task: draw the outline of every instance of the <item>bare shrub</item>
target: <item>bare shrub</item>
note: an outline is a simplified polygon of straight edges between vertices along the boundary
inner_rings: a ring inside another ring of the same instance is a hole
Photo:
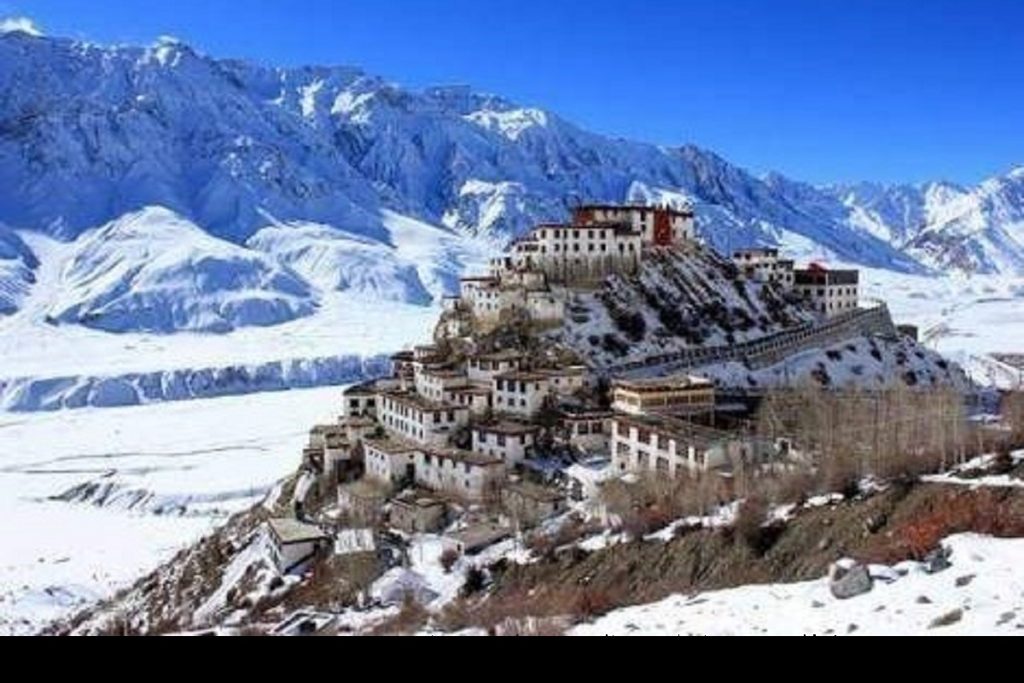
[[[989,535],[1001,538],[1014,538],[1024,536],[1024,516],[1015,511],[1005,493],[989,489],[956,492],[937,502],[929,509],[896,526],[890,534],[878,539],[864,553],[866,560],[890,565],[907,559],[922,560],[931,551],[938,547],[942,539],[954,534],[970,532]]]
[[[442,553],[440,557],[440,563],[446,574],[451,573],[451,570],[458,561],[460,557],[459,552],[453,548],[446,548]]]
[[[378,624],[371,630],[370,634],[375,636],[390,635],[408,635],[416,633],[426,625],[429,619],[429,614],[425,608],[417,602],[411,594],[407,594],[403,602],[401,610],[393,617]]]
[[[464,583],[462,590],[462,594],[467,597],[471,596],[483,590],[486,584],[487,577],[484,571],[475,566],[471,566],[466,570]]]
[[[767,551],[767,545],[770,535],[766,529],[769,507],[765,500],[757,496],[753,496],[741,501],[737,511],[734,526],[738,541],[742,540],[752,551],[760,555]]]

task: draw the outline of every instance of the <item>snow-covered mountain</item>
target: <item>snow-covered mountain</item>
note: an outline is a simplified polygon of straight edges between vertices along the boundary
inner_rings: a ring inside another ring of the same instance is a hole
[[[760,179],[710,152],[693,146],[673,148],[609,138],[585,131],[554,114],[459,86],[410,91],[350,67],[276,68],[208,57],[168,37],[146,47],[103,46],[16,31],[0,34],[0,202],[0,222],[17,230],[40,231],[62,239],[118,239],[120,232],[105,226],[133,224],[156,211],[175,215],[174,226],[190,225],[190,246],[177,250],[178,266],[131,262],[147,254],[148,229],[138,227],[130,253],[94,244],[67,279],[78,291],[50,316],[57,321],[91,322],[115,330],[221,329],[286,320],[309,312],[322,290],[355,289],[385,300],[424,303],[451,289],[470,252],[480,252],[480,244],[510,239],[538,221],[564,218],[577,200],[670,199],[695,203],[701,233],[722,250],[753,243],[780,244],[802,256],[831,258],[899,272],[925,272],[927,266],[1024,272],[1019,222],[1024,208],[1019,171],[970,191],[940,184],[922,188],[869,186],[818,188],[773,174]],[[243,250],[233,256],[263,274],[246,276],[242,290],[268,288],[258,311],[232,306],[208,319],[202,302],[172,301],[167,297],[210,294],[164,282],[187,264],[206,263],[202,251],[208,248],[215,263],[228,242]],[[6,231],[0,235],[0,312],[15,310],[32,284],[33,257]],[[97,266],[113,264],[117,260],[122,273],[146,278],[147,296],[117,294]],[[156,220],[152,240],[167,240],[166,221]]]
[[[353,289],[376,292],[383,300],[401,301],[423,305],[429,304],[433,298],[424,286],[414,265],[401,263],[394,250],[381,243],[325,226],[307,224],[299,226],[266,227],[247,241],[248,247],[274,255],[308,280],[327,290],[341,290]]]
[[[315,308],[309,285],[273,259],[214,237],[166,209],[147,208],[127,215],[76,240],[74,251],[61,275],[60,293],[47,317],[60,323],[75,323],[112,332],[139,331],[162,333],[178,331],[226,332],[238,325],[270,326],[310,314]]]
[[[35,280],[34,269],[39,265],[36,257],[15,233],[0,224],[0,315],[12,313],[19,308],[22,300]]]
[[[1003,176],[992,178],[973,188],[965,188],[945,182],[928,183],[921,186],[885,186],[867,183],[854,186],[829,188],[830,193],[851,209],[854,222],[905,251],[909,255],[928,266],[942,271],[955,270],[972,273],[1024,275],[1024,167],[1018,167]]]

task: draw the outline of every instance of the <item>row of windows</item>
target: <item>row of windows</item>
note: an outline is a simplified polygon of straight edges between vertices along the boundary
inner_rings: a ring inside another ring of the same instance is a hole
[[[499,448],[504,448],[509,443],[516,445],[521,442],[525,443],[525,437],[517,435],[494,434],[494,440]],[[479,443],[488,444],[493,440],[490,437],[491,435],[485,432],[478,432],[477,436]]]
[[[420,427],[410,427],[404,420],[397,419],[390,415],[385,415],[383,418],[385,425],[393,430],[397,430],[414,439],[423,440],[424,436],[424,430]]]
[[[830,296],[857,296],[857,288],[832,288],[829,290],[820,287],[816,292],[816,296],[823,298],[827,294]]]
[[[563,230],[553,229],[551,232],[553,239],[568,239],[570,230]],[[598,230],[596,239],[604,240],[606,237],[606,230]],[[572,238],[578,240],[581,236],[581,230],[571,230]],[[540,239],[544,240],[547,239],[547,230],[540,230]],[[593,240],[595,231],[587,231],[588,234]]]
[[[603,424],[600,422],[594,422],[588,423],[584,422],[575,424],[575,431],[577,435],[584,436],[592,434],[599,435],[603,433]]]
[[[526,382],[520,381],[496,379],[495,381],[497,390],[518,393],[528,393],[528,385]],[[540,391],[541,387],[540,383],[534,383],[534,391]]]
[[[384,405],[384,410],[389,411],[403,418],[412,420],[416,422],[421,423],[431,421],[424,419],[422,411],[412,409],[405,405],[389,400],[385,400]],[[431,412],[433,424],[439,424],[444,421],[450,423],[456,421],[455,411],[445,411]]]
[[[592,253],[599,251],[602,253],[608,253],[607,244],[603,243],[599,244],[592,243],[587,245],[588,247],[587,252]],[[633,242],[625,243],[620,242],[618,245],[618,250],[620,254],[628,252],[635,253],[635,245]],[[577,243],[572,245],[572,250],[570,250],[566,244],[564,251],[567,252],[581,253],[581,245]],[[562,252],[562,245],[556,244],[552,246],[554,254]],[[542,245],[540,250],[542,254],[547,254],[547,247]]]
[[[499,406],[505,406],[511,408],[517,407],[517,402],[515,398],[507,398],[500,396],[498,396],[495,403]],[[527,408],[527,403],[526,399],[520,399],[518,403],[518,407]]]

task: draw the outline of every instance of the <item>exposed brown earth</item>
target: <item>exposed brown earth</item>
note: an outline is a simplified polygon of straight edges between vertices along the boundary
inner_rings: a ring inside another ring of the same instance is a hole
[[[510,617],[570,615],[583,620],[618,607],[656,601],[671,595],[732,588],[743,585],[812,580],[825,575],[831,562],[844,557],[888,563],[917,558],[948,535],[971,531],[1006,537],[1024,536],[1024,490],[1009,488],[970,489],[965,487],[927,484],[894,486],[879,494],[831,507],[805,509],[783,527],[778,527],[762,555],[731,529],[691,531],[670,541],[633,542],[590,553],[574,547],[536,564],[494,567],[495,585],[487,595],[449,609],[449,627],[492,626]]]

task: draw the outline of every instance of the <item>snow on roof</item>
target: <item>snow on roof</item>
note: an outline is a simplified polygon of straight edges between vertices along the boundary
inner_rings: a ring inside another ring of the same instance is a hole
[[[614,388],[642,392],[674,390],[692,388],[707,388],[713,386],[712,381],[703,377],[683,375],[662,377],[647,379],[625,380],[617,380],[613,383]]]
[[[510,528],[490,523],[482,523],[470,526],[462,530],[446,535],[445,538],[459,544],[469,553],[486,547],[511,536],[513,532]]]
[[[268,527],[277,542],[283,545],[317,541],[329,538],[328,534],[318,526],[302,522],[292,518],[274,518],[267,521]]]
[[[419,573],[400,567],[396,567],[383,575],[371,588],[372,595],[386,605],[403,604],[409,596],[420,604],[428,604],[437,598],[438,594],[429,587],[426,579]]]

